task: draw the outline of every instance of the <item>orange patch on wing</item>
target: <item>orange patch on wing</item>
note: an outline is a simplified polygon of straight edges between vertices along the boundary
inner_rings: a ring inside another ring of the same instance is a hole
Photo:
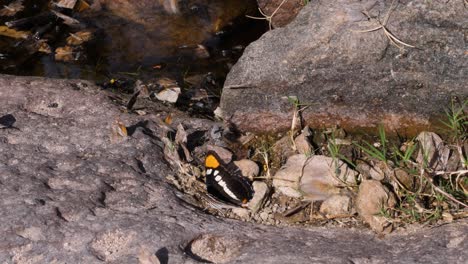
[[[210,154],[206,157],[205,162],[205,167],[210,168],[216,168],[220,166],[220,164],[216,157],[213,155]]]

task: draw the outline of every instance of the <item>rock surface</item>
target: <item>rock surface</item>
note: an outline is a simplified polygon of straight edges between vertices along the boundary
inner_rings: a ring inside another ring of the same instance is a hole
[[[314,201],[319,201],[324,200],[332,195],[339,193],[341,189],[347,185],[356,185],[357,173],[348,167],[345,163],[340,160],[336,162],[333,158],[320,155],[315,155],[309,156],[302,154],[297,154],[288,158],[286,164],[273,176],[273,186],[284,195],[297,198],[302,197]]]
[[[390,7],[393,1],[375,0],[371,1],[349,0],[334,1],[313,1],[302,9],[296,19],[285,27],[266,32],[258,41],[251,44],[229,74],[225,83],[221,100],[221,107],[224,118],[236,126],[240,131],[264,132],[287,131],[291,124],[294,106],[288,100],[287,96],[296,96],[300,102],[308,107],[302,111],[302,117],[313,128],[338,125],[350,131],[367,129],[372,130],[381,122],[390,130],[398,129],[400,133],[414,134],[434,124],[444,113],[444,107],[448,107],[452,96],[457,96],[462,100],[468,96],[468,63],[466,49],[467,22],[466,18],[467,12],[461,1],[437,2],[420,0],[400,1],[395,8]],[[379,26],[378,19],[382,22],[391,8],[386,29],[403,42],[416,47],[410,48],[400,43],[398,48],[392,44],[382,28],[374,31],[362,32]],[[371,19],[362,14],[366,10]]]
[[[220,218],[205,214],[178,199],[181,194],[165,182],[165,176],[174,173],[164,160],[159,135],[159,117],[151,114],[141,116],[124,113],[108,99],[108,94],[88,82],[72,80],[53,80],[25,77],[0,76],[0,117],[11,114],[16,121],[0,128],[0,232],[2,236],[0,243],[0,263],[116,263],[199,263],[187,250],[190,249],[200,256],[213,256],[212,260],[233,263],[424,263],[463,263],[468,257],[467,222],[459,222],[430,229],[390,235],[382,239],[367,230],[312,227],[306,229],[266,226]],[[110,142],[112,127],[116,118],[127,127],[128,136],[115,143]],[[222,251],[227,245],[230,250]]]

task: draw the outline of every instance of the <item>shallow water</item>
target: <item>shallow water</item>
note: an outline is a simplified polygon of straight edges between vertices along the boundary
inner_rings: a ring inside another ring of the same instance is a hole
[[[20,75],[32,75],[59,78],[80,78],[101,81],[120,76],[137,79],[148,79],[166,76],[176,79],[184,78],[189,75],[211,73],[223,79],[230,67],[238,58],[246,45],[259,37],[266,29],[265,23],[245,18],[245,14],[256,14],[255,0],[179,0],[176,10],[167,7],[175,1],[163,0],[151,1],[145,0],[139,1],[101,0],[93,8],[80,12],[71,12],[72,16],[82,22],[82,29],[77,29],[61,25],[58,32],[48,42],[52,49],[64,46],[66,37],[79,30],[92,30],[96,38],[85,45],[79,61],[65,62],[56,61],[53,54],[38,53],[27,41],[0,36],[0,73]],[[49,10],[48,1],[25,0],[23,4],[27,7],[12,17],[0,17],[0,23],[31,16]],[[1,1],[2,6],[14,1]],[[203,45],[205,51],[197,45]],[[205,58],[208,51],[209,57]]]

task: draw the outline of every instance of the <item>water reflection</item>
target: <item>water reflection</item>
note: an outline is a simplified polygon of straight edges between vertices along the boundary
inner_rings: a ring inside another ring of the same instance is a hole
[[[70,78],[103,79],[120,72],[124,72],[142,75],[166,74],[179,75],[189,72],[195,73],[212,72],[224,74],[240,55],[243,47],[258,37],[265,30],[265,26],[256,21],[246,19],[244,14],[256,11],[255,0],[143,0],[137,1],[111,0],[88,1],[92,7],[84,11],[65,13],[82,22],[79,30],[91,28],[96,35],[94,40],[87,44],[79,62],[57,62],[52,54],[40,54],[33,48],[26,45],[24,40],[10,39],[0,36],[0,70],[5,73]],[[26,8],[13,17],[0,17],[0,23],[35,15],[50,9],[50,1],[39,1],[25,0],[24,4]],[[54,49],[65,45],[65,38],[78,29],[64,25],[48,44]],[[156,65],[166,66],[155,70]]]

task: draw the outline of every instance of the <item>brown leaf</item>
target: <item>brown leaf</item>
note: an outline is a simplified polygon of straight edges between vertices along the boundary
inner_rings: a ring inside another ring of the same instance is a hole
[[[420,147],[416,161],[420,164],[426,164],[430,168],[437,170],[444,170],[447,166],[448,160],[450,156],[450,148],[446,146],[441,138],[436,134],[432,132],[421,132],[416,139],[420,143]]]
[[[6,26],[0,26],[0,35],[17,39],[21,38],[24,39],[28,38],[28,37],[30,34],[30,32],[26,31],[19,31],[12,29],[11,29]]]
[[[90,8],[89,2],[88,4],[87,2],[83,0],[79,0],[77,5],[75,6],[75,10],[79,12],[81,12]]]
[[[114,121],[111,127],[111,136],[110,136],[112,144],[113,143],[117,143],[123,141],[128,135],[127,129],[125,125],[119,120],[118,119]]]
[[[18,0],[13,2],[8,5],[5,5],[4,8],[0,9],[0,16],[12,16],[21,11],[24,9],[23,0]]]
[[[67,44],[73,46],[81,45],[82,44],[92,39],[93,37],[93,33],[89,31],[81,31],[74,33],[70,33],[70,35],[66,40]]]
[[[75,56],[74,54],[73,47],[69,46],[64,46],[66,47],[60,47],[55,50],[55,60],[60,61],[70,61],[75,60]]]
[[[165,123],[169,125],[172,123],[172,115],[173,114],[169,113],[164,120]]]
[[[56,11],[52,10],[51,10],[56,16],[62,19],[63,19],[64,22],[63,23],[70,26],[75,26],[80,24],[81,23],[77,20],[71,17]]]
[[[77,0],[61,0],[56,3],[57,6],[62,8],[73,9],[75,6],[77,2]]]
[[[47,42],[42,40],[38,42],[38,51],[43,53],[50,54],[52,53],[52,49],[48,44]]]

